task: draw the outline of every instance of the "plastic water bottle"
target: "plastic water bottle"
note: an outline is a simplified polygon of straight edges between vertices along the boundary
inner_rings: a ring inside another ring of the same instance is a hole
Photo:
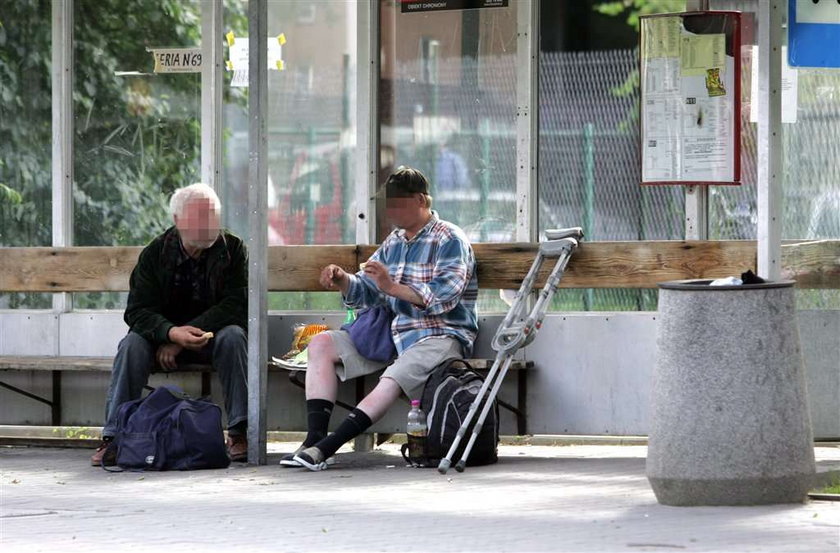
[[[407,438],[409,457],[413,463],[421,465],[425,462],[424,454],[425,450],[425,444],[428,431],[426,414],[420,409],[420,400],[411,400],[411,409],[408,414],[407,423]]]
[[[356,318],[355,311],[351,308],[347,308],[346,313],[346,317],[343,324],[350,324],[354,322]]]

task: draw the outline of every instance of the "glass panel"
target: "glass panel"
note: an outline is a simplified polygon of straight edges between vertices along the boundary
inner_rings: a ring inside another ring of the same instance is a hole
[[[510,241],[514,238],[516,170],[516,92],[517,8],[513,1],[508,7],[401,14],[399,3],[381,0],[380,141],[380,183],[398,165],[414,166],[429,177],[435,208],[441,217],[462,227],[473,242]],[[495,291],[481,291],[477,308],[482,312],[506,310]],[[381,228],[377,239],[381,240],[390,229]],[[379,208],[376,220],[384,220],[383,211]]]
[[[742,93],[741,112],[741,186],[717,186],[709,187],[709,240],[737,240],[744,239],[755,240],[757,236],[757,98],[753,93],[753,75],[757,76],[757,67],[758,59],[754,56],[757,42],[758,31],[755,13],[757,6],[753,0],[713,0],[710,9],[742,11],[741,89]]]
[[[223,76],[223,118],[224,130],[222,134],[223,146],[223,178],[218,191],[223,208],[222,213],[222,225],[245,240],[249,234],[249,222],[247,209],[248,199],[249,130],[247,113],[248,107],[248,86],[233,86],[234,71],[224,71]],[[235,37],[248,37],[247,2],[243,0],[225,0],[223,4],[224,13],[223,22],[223,30],[225,34],[232,32]],[[223,55],[225,60],[230,60],[230,50],[226,43]]]
[[[199,1],[163,0],[142,0],[115,4],[107,10],[96,0],[80,0],[75,3],[75,79],[74,84],[75,148],[74,231],[76,244],[82,246],[123,245],[144,245],[172,224],[168,209],[168,198],[175,189],[200,180],[200,73],[155,73],[151,48],[200,47],[200,5]],[[122,308],[125,294],[76,294],[75,303],[79,308]]]
[[[587,1],[577,2],[541,2],[540,88],[539,231],[555,227],[583,226],[586,234],[585,241],[682,239],[684,235],[684,189],[672,186],[641,187],[639,183],[638,116],[638,15],[684,9],[685,2],[671,0],[642,4],[638,7],[626,8],[627,3]],[[656,291],[629,289],[560,289],[552,302],[552,310],[587,310],[612,311],[656,309]]]
[[[269,69],[268,129],[268,229],[270,245],[293,244],[339,244],[355,242],[353,158],[355,136],[356,10],[356,2],[312,2],[308,0],[285,0],[268,3],[268,33],[271,38],[284,33],[286,41],[282,46],[283,70]],[[268,309],[341,309],[340,296],[333,293],[270,293]]]
[[[49,2],[4,2],[0,18],[0,247],[23,246],[51,246],[51,85],[50,81],[51,53],[51,11]],[[0,293],[0,309],[19,308],[51,308],[50,294]]]
[[[783,220],[782,239],[840,239],[840,166],[837,162],[837,145],[840,141],[840,75],[836,70],[815,68],[789,68],[783,51],[783,77],[795,79],[796,102],[783,98],[782,113]],[[710,198],[710,228],[718,231],[712,239],[755,239],[757,230],[757,97],[753,94],[758,76],[756,50],[758,31],[755,15],[759,8],[757,0],[713,0],[710,8],[742,10],[743,23],[742,88],[744,96],[742,110],[742,186],[735,188],[724,187],[713,189]],[[797,289],[797,309],[840,309],[840,290],[821,290]],[[785,11],[783,26],[788,16]]]
[[[782,124],[784,183],[784,194],[782,239],[840,240],[840,154],[840,70],[824,68],[795,68],[798,79],[798,100],[796,108],[796,122]],[[840,290],[797,289],[797,309],[840,309]]]

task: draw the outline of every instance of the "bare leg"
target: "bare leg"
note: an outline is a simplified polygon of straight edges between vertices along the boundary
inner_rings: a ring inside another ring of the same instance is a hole
[[[380,419],[401,393],[401,389],[395,380],[386,377],[381,379],[375,388],[366,396],[333,433],[320,440],[312,446],[296,453],[292,460],[300,465],[314,471],[323,470],[327,465],[325,460],[329,458],[345,443],[366,431],[376,420]]]
[[[340,360],[332,340],[328,334],[320,333],[313,337],[308,347],[308,361],[305,384],[306,399],[323,399],[334,403],[337,397],[338,383],[335,366]]]
[[[399,397],[402,391],[398,383],[390,377],[382,377],[376,387],[356,406],[361,410],[374,422],[378,421],[387,411],[390,407]]]

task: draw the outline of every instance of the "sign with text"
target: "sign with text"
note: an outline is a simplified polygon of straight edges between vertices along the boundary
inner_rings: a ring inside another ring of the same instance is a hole
[[[486,8],[508,7],[508,0],[400,0],[401,8],[401,13],[409,13],[448,10],[481,9]]]
[[[640,30],[641,151],[641,184],[705,184],[740,184],[740,136],[741,68],[740,11],[706,11],[642,16]]]
[[[840,3],[836,0],[789,0],[788,21],[788,62],[790,66],[840,68]]]
[[[155,62],[154,69],[154,73],[180,73],[201,72],[201,67],[202,59],[201,48],[167,48],[165,49],[148,49],[152,54]]]
[[[235,37],[232,31],[226,34],[226,38],[229,48],[229,58],[226,62],[226,69],[233,72],[231,87],[247,87],[249,78],[249,41],[247,37]],[[269,70],[285,71],[285,63],[282,57],[282,48],[286,41],[285,34],[282,33],[275,37],[268,37],[267,48],[268,55],[267,66]]]

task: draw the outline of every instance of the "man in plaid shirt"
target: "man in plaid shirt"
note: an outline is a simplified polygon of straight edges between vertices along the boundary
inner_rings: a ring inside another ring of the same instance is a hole
[[[428,181],[422,173],[412,168],[400,167],[390,176],[382,190],[386,196],[386,214],[396,228],[356,274],[350,275],[336,265],[328,265],[321,271],[320,282],[328,290],[340,290],[348,307],[361,308],[384,304],[394,316],[390,327],[397,358],[384,361],[364,358],[346,330],[329,331],[316,335],[309,346],[306,386],[308,434],[299,449],[280,460],[283,466],[301,466],[317,472],[328,467],[327,461],[346,442],[362,433],[383,415],[403,392],[410,398],[418,397],[427,378],[434,368],[447,360],[469,356],[477,333],[475,256],[464,232],[456,226],[440,219],[431,207]],[[386,367],[379,382],[331,435],[327,435],[328,424],[337,394],[338,382],[376,372]]]

